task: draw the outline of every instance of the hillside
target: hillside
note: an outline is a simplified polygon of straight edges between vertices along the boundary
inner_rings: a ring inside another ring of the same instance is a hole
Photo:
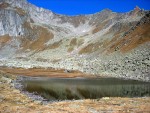
[[[25,0],[0,0],[0,66],[26,68],[52,68],[59,69],[76,70],[80,71],[84,73],[93,74],[93,76],[106,76],[139,80],[150,81],[150,15],[150,11],[146,11],[141,9],[137,7],[131,11],[126,13],[119,13],[113,12],[109,9],[105,9],[100,12],[93,14],[89,15],[69,16],[57,14],[50,11],[33,5],[29,3]]]

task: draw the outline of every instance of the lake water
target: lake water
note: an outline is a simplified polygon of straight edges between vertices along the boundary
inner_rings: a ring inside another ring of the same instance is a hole
[[[146,82],[142,82],[130,80],[123,80],[112,78],[101,78],[97,79],[77,78],[46,78],[42,77],[30,78],[26,77],[26,78],[21,80],[21,83],[23,87],[23,91],[27,91],[34,94],[42,96],[44,98],[49,101],[56,100],[63,100],[82,99],[94,99],[104,97],[139,97],[150,96],[150,83]]]

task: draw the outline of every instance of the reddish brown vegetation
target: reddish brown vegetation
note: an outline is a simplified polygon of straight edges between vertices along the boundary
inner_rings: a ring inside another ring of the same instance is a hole
[[[74,49],[74,47],[69,47],[67,51],[68,52],[72,52]]]
[[[91,77],[91,76],[87,74],[83,74],[82,72],[77,71],[73,71],[73,70],[69,73],[65,73],[65,70],[64,69],[60,69],[56,70],[51,68],[46,69],[42,68],[32,68],[28,69],[18,68],[10,68],[0,67],[0,71],[1,70],[7,73],[18,75],[33,76],[48,77],[56,77],[60,78],[59,77],[63,78],[70,77],[68,78],[77,77]]]
[[[59,41],[54,43],[48,46],[49,47],[45,49],[55,49],[59,47],[62,43],[62,40]]]
[[[49,59],[37,58],[36,61],[43,62],[47,62],[48,60]]]
[[[98,32],[103,29],[103,28],[107,23],[109,21],[106,21],[104,22],[99,25],[98,25],[93,29],[92,34],[94,34]]]
[[[77,44],[77,40],[78,39],[74,38],[70,41],[70,46],[76,46]]]
[[[143,25],[138,27],[129,34],[128,35],[124,37],[119,39],[120,40],[116,40],[116,42],[112,45],[111,46],[109,51],[108,49],[108,52],[112,52],[118,50],[119,50],[124,53],[125,52],[127,52],[139,46],[140,45],[150,41],[150,31],[149,33],[150,28],[150,24],[145,24]]]
[[[80,24],[85,23],[86,17],[82,16],[75,16],[72,20],[71,18],[71,23],[76,27],[78,27]]]
[[[0,8],[5,8],[9,7],[9,4],[7,3],[2,3],[1,5],[0,3]]]
[[[56,63],[60,61],[62,59],[57,59],[50,61],[55,64]]]
[[[78,47],[82,45],[84,43],[84,39],[83,38],[79,38],[81,39],[78,39],[78,44],[77,45]]]
[[[70,41],[69,49],[68,47],[68,52],[72,52],[74,49],[74,48],[77,44],[77,40],[78,39],[74,38]]]
[[[54,37],[54,35],[46,28],[40,26],[34,25],[31,27],[31,24],[27,22],[25,22],[24,25],[24,27],[28,29],[28,30],[32,32],[33,35],[28,37],[22,38],[22,46],[24,49],[24,50],[28,49],[33,50],[42,50],[46,48],[46,47],[45,43]],[[36,39],[32,39],[33,36],[36,36]]]
[[[0,47],[1,49],[4,45],[5,47],[5,44],[9,42],[11,39],[12,38],[8,35],[3,35],[5,36],[0,36]]]
[[[94,43],[91,43],[86,46],[79,51],[79,54],[83,54],[95,52],[95,51],[99,50],[99,49],[102,44],[102,42],[98,42]]]
[[[16,11],[19,15],[24,16],[26,13],[23,9],[16,7],[15,6]]]

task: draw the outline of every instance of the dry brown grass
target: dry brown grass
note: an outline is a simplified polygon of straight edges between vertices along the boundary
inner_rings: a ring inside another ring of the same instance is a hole
[[[77,47],[78,45],[78,47],[82,45],[84,43],[84,39],[82,38],[80,39],[78,39]]]
[[[46,49],[55,49],[59,47],[62,43],[62,40],[61,40],[57,42],[55,42],[47,47]]]
[[[72,52],[73,51],[75,46],[77,45],[77,40],[78,42],[77,38],[72,38],[74,39],[71,39],[68,50],[66,51],[68,52]]]
[[[106,49],[107,53],[110,53],[111,51],[111,49],[108,50],[108,48],[113,48],[114,47],[116,42],[119,41],[122,36],[122,32],[123,34],[124,32],[129,30],[131,26],[135,26],[136,24],[136,22],[131,22],[133,23],[129,23],[132,25],[121,23],[120,24],[120,29],[116,32],[114,32],[115,27],[114,29],[114,27],[110,28],[108,33],[106,33],[106,35],[110,33],[114,34],[113,38],[109,40],[105,40],[105,42],[103,43],[103,47],[104,51],[103,49],[104,52]]]
[[[78,39],[74,38],[70,41],[70,46],[76,46],[77,44],[77,40]]]
[[[70,20],[72,24],[76,27],[78,27],[81,23],[85,23],[86,17],[82,16],[75,16],[74,18]]]
[[[70,44],[65,47],[69,47],[68,48],[67,52],[72,52],[73,51],[75,47],[79,47],[80,46],[84,43],[84,39],[81,37],[79,38],[73,38],[70,42]]]
[[[109,49],[114,47],[114,43],[120,39],[121,35],[121,33],[119,33],[117,34],[116,32],[111,40],[107,40],[109,39],[103,41],[102,52],[107,51],[106,54],[107,54],[111,53],[111,49]]]
[[[47,62],[48,60],[49,59],[37,58],[36,61],[43,62]]]
[[[8,43],[11,39],[11,37],[7,34],[8,35],[0,36],[0,48],[4,47],[6,43]]]
[[[8,3],[2,3],[1,5],[0,3],[0,8],[6,8],[10,6]]]
[[[31,76],[35,77],[33,76],[48,77],[57,77],[64,78],[69,77],[67,78],[82,77],[92,77],[91,75],[85,74],[79,71],[73,70],[69,73],[65,73],[65,70],[64,69],[60,69],[56,70],[51,68],[44,69],[46,68],[32,68],[28,69],[20,68],[14,68],[0,67],[0,71],[1,70],[7,73],[11,74],[20,75]]]
[[[72,52],[74,49],[74,47],[69,47],[67,51],[68,52]]]
[[[19,15],[24,16],[26,13],[23,9],[16,7],[15,8],[16,11]]]
[[[32,50],[44,50],[46,47],[45,43],[51,39],[53,39],[54,35],[46,28],[39,26],[35,26],[34,24],[32,28],[30,24],[31,23],[25,22],[24,25],[24,27],[28,29],[28,30],[32,32],[33,36],[37,36],[35,40],[33,40],[33,39],[29,37],[25,37],[20,40],[22,40],[22,44],[23,50],[29,49]]]
[[[53,38],[53,34],[50,32],[45,28],[41,27],[37,27],[36,31],[37,29],[39,31],[39,35],[36,41],[35,41],[30,45],[30,49],[35,50],[35,49],[42,50],[44,49],[46,45],[44,44],[47,42],[51,39]]]
[[[31,41],[25,37],[21,37],[23,38],[20,38],[21,42],[21,47],[24,48],[20,51],[24,50],[22,51],[29,49],[29,45],[30,45],[32,41]]]
[[[114,33],[114,29],[113,31],[114,28],[111,28],[105,35],[114,34],[114,37],[111,39],[105,39],[105,40],[100,42],[100,41],[95,43],[91,43],[85,47],[80,50],[79,54],[91,53],[99,50],[102,52],[107,51],[110,51],[110,49],[108,50],[108,48],[111,48],[115,45],[112,45],[115,43],[120,39],[122,32],[126,31],[131,27],[128,25],[120,25],[122,26],[120,30]],[[104,21],[106,22],[101,23],[101,25],[97,26],[93,31],[93,33],[99,32],[104,26],[105,25],[106,25],[108,21]]]
[[[136,28],[136,29],[126,36],[117,40],[116,41],[116,37],[114,37],[114,42],[115,40],[114,44],[111,45],[109,51],[108,49],[108,53],[113,52],[118,49],[119,50],[123,53],[124,53],[128,52],[142,44],[143,44],[150,41],[150,31],[149,33],[150,28],[150,24],[145,24],[143,25]]]
[[[102,44],[102,42],[98,42],[94,43],[91,43],[86,46],[79,51],[79,54],[83,54],[90,53],[97,51]]]
[[[60,61],[62,59],[55,59],[50,62],[55,63],[56,63]]]
[[[30,22],[33,23],[34,23],[34,20],[30,18]]]
[[[126,38],[124,38],[130,42],[128,43],[121,48],[121,52],[127,52],[137,47],[142,44],[147,43],[145,42],[150,42],[150,24],[146,24],[148,25],[143,25],[139,27],[133,32],[128,36]],[[130,40],[132,41],[129,41]]]
[[[94,46],[94,44],[92,43],[90,44],[89,44],[85,47],[80,50],[79,53],[79,54],[90,53],[91,53]]]
[[[108,20],[106,21],[105,21],[99,25],[98,25],[93,29],[92,34],[94,34],[98,32],[103,29],[103,27],[107,24]]]

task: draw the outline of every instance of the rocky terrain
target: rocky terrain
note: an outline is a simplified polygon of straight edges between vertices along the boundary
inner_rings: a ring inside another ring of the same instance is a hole
[[[33,100],[25,95],[14,87],[14,81],[16,78],[16,76],[14,75],[8,74],[1,71],[0,72],[0,112],[3,113],[38,113],[49,113],[47,112],[54,113],[79,113],[104,113],[108,112],[115,113],[130,113],[132,112],[137,113],[141,112],[142,113],[149,113],[150,111],[150,107],[149,109],[150,103],[150,99],[149,97],[137,98],[122,98],[118,97],[113,98],[105,97],[99,99],[91,100],[90,99],[82,100],[66,101],[49,103],[45,104],[40,101],[34,100]]]
[[[0,0],[0,66],[23,68],[52,68],[59,69],[76,70],[96,76],[108,76],[112,77],[150,81],[150,31],[150,11],[146,11],[137,7],[131,11],[126,13],[119,13],[113,12],[108,9],[103,10],[97,13],[88,15],[70,16],[63,15],[57,14],[53,12],[33,5],[29,3],[25,0]]]
[[[68,113],[101,113],[105,112],[118,113],[128,113],[135,112],[150,113],[150,97],[145,97],[135,98],[107,97],[91,100],[93,99],[78,100],[44,103],[42,101],[34,100],[15,88],[14,80],[18,77],[16,75],[38,76],[61,77],[112,77],[128,79],[132,79],[150,82],[150,28],[150,11],[147,11],[138,7],[127,13],[117,13],[107,9],[101,11],[94,14],[86,15],[70,16],[58,14],[46,9],[40,8],[30,3],[26,0],[0,0],[0,113],[28,113],[32,113],[36,112],[43,113],[61,113],[59,112]]]

